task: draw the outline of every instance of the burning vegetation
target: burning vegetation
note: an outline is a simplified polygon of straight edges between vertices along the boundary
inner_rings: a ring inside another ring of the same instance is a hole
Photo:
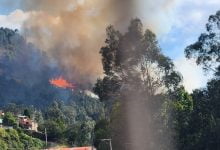
[[[65,79],[61,76],[57,77],[59,78],[54,78],[49,80],[50,84],[56,87],[67,89],[72,89],[73,91],[76,87],[76,85],[71,83]]]

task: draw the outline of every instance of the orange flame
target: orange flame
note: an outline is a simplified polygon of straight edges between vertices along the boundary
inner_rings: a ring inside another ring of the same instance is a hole
[[[75,87],[76,86],[66,80],[61,76],[60,77],[49,80],[50,84],[60,88],[67,88],[74,89]]]

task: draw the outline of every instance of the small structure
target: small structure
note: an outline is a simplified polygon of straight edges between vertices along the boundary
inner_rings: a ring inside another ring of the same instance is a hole
[[[5,114],[1,109],[0,112],[0,117],[3,118]]]
[[[20,115],[19,117],[18,115],[19,125],[19,126],[25,129],[36,131],[37,131],[38,125],[37,123],[26,116],[24,116]]]
[[[4,113],[1,109],[0,111],[0,128],[4,127],[3,126],[3,118],[5,114]]]
[[[75,147],[77,148],[67,149],[69,148],[65,149],[63,150],[95,150],[95,148],[89,147]]]
[[[0,128],[4,127],[3,126],[3,120],[4,119],[0,118]]]

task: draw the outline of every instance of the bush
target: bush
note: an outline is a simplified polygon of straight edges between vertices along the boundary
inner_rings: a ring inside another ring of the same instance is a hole
[[[8,112],[7,112],[4,117],[3,120],[3,125],[6,126],[13,126],[13,127],[17,126],[17,123],[16,119],[12,113]]]
[[[0,129],[0,150],[11,149],[25,149],[30,148],[34,150],[43,148],[44,144],[45,143],[40,140],[35,138],[33,138],[23,133],[22,131],[18,131],[14,129]]]

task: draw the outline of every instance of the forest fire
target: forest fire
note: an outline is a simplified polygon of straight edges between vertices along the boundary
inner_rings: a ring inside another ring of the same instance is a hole
[[[61,75],[60,77],[52,79],[49,80],[50,84],[57,87],[62,88],[68,89],[67,88],[71,89],[75,89],[76,86],[73,84],[64,79]]]

